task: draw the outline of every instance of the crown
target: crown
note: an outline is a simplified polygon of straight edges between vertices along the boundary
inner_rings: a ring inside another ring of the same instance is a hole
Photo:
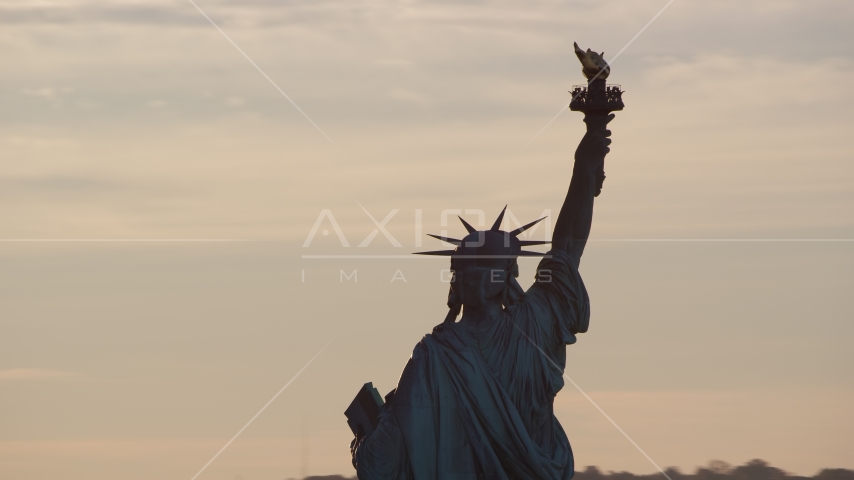
[[[507,206],[505,206],[489,230],[479,231],[472,226],[462,218],[458,217],[469,234],[462,239],[458,239],[437,235],[427,234],[432,237],[457,246],[452,250],[444,250],[421,252],[414,252],[420,255],[449,256],[457,258],[514,258],[520,256],[545,256],[545,253],[521,250],[521,247],[547,244],[551,241],[527,240],[518,240],[518,235],[527,230],[546,218],[546,216],[508,232],[500,229]]]

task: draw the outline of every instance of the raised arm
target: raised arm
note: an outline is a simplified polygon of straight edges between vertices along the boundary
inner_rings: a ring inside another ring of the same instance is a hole
[[[594,198],[600,191],[604,177],[603,166],[605,157],[610,150],[608,146],[612,141],[608,138],[612,132],[605,127],[614,118],[614,114],[596,113],[587,113],[584,120],[588,128],[575,153],[575,162],[569,190],[556,222],[552,240],[554,249],[563,251],[569,254],[574,264],[578,266],[591,229]]]

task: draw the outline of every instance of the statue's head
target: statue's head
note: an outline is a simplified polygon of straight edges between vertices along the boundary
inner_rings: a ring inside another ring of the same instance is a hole
[[[490,230],[479,231],[460,218],[468,233],[462,240],[434,235],[430,236],[457,246],[454,250],[427,252],[417,252],[421,254],[450,256],[452,276],[448,304],[451,309],[457,309],[462,305],[469,307],[481,307],[491,302],[499,302],[507,307],[516,303],[524,292],[516,280],[519,274],[517,260],[518,256],[542,256],[542,253],[523,251],[522,246],[546,244],[546,241],[519,240],[517,236],[543,219],[537,220],[510,232],[499,230],[506,210],[506,206]]]

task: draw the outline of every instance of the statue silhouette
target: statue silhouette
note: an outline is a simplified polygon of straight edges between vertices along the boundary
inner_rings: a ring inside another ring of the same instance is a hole
[[[578,269],[591,227],[594,202],[604,176],[600,173],[611,142],[607,125],[615,116],[602,109],[584,112],[587,131],[577,148],[569,189],[554,228],[551,250],[545,254],[523,251],[521,247],[548,242],[519,240],[517,235],[540,220],[510,232],[500,231],[503,210],[490,230],[478,231],[461,218],[468,235],[461,239],[433,236],[457,246],[454,250],[421,253],[450,256],[453,274],[448,299],[449,312],[446,319],[416,345],[395,389],[388,395],[369,431],[359,428],[351,446],[353,464],[360,480],[426,480],[493,479],[568,480],[574,475],[574,461],[570,443],[553,412],[553,400],[563,384],[567,345],[576,343],[576,335],[587,331],[589,320],[589,299]],[[534,284],[525,292],[518,283],[518,256],[543,255]],[[371,393],[363,395],[370,404]]]

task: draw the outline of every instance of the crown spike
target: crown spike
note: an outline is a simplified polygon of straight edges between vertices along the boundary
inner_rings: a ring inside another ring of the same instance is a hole
[[[514,236],[518,236],[521,233],[525,231],[546,218],[548,217],[543,217],[537,220],[536,220],[516,229],[509,233]]]
[[[474,227],[473,227],[460,216],[458,216],[458,217],[463,224],[466,229],[468,233],[473,233],[477,231]]]
[[[457,239],[436,235],[431,234],[427,234],[427,235],[445,242],[458,246],[460,245],[462,241]]]
[[[553,242],[549,241],[529,240],[520,240],[519,242],[521,246],[545,245]]]
[[[443,256],[451,256],[457,251],[453,250],[440,250],[442,251],[438,251],[416,252],[412,252],[415,254],[420,255]]]
[[[492,231],[499,231],[505,212],[507,208],[507,205],[505,205],[498,217],[491,228]]]

